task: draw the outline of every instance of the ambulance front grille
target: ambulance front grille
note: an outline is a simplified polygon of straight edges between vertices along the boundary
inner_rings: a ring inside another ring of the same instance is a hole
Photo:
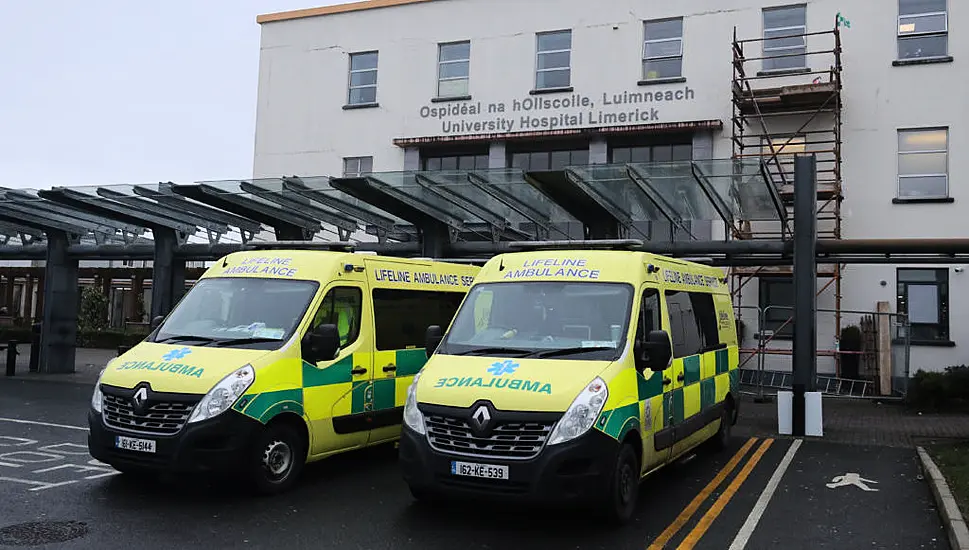
[[[158,402],[151,404],[142,415],[135,412],[130,399],[114,395],[103,394],[103,418],[106,424],[111,427],[132,432],[154,435],[172,435],[178,433],[188,420],[194,407],[194,403],[180,402]]]
[[[539,454],[552,431],[554,424],[541,422],[502,422],[496,425],[487,436],[480,437],[474,434],[467,422],[462,419],[438,415],[428,415],[425,419],[428,440],[432,448],[442,452],[461,455],[500,459],[525,460],[533,458]]]

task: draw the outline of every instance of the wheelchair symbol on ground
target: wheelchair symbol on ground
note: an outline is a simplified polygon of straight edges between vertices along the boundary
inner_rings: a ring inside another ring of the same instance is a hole
[[[828,482],[825,486],[831,489],[853,485],[865,491],[874,492],[880,489],[868,487],[868,484],[877,484],[877,481],[870,480],[863,478],[857,473],[845,473],[847,474],[835,476],[829,484]]]

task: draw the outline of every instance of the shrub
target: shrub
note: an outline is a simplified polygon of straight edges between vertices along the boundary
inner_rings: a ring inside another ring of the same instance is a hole
[[[921,369],[916,372],[909,382],[906,397],[906,403],[910,406],[919,410],[937,412],[969,412],[969,366],[960,365],[947,367],[943,372],[927,372]]]
[[[107,327],[108,319],[108,299],[101,289],[96,287],[84,287],[82,291],[80,308],[78,320],[78,327],[80,331],[95,331],[102,330]]]

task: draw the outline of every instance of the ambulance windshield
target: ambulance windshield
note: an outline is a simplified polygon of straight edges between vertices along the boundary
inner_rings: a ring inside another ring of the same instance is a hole
[[[158,330],[152,342],[259,349],[276,349],[292,335],[306,311],[318,288],[317,282],[261,278],[213,278],[200,280],[188,293]]]
[[[478,284],[472,288],[456,316],[447,336],[438,349],[439,353],[457,355],[482,355],[528,357],[543,357],[582,360],[613,360],[621,354],[625,344],[633,293],[632,286],[623,283],[559,282],[504,282]]]

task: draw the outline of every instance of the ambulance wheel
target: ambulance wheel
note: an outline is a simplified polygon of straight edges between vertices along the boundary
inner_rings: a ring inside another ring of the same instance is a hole
[[[638,498],[640,475],[640,466],[638,457],[632,445],[627,443],[622,445],[618,455],[607,497],[607,519],[612,523],[620,525],[629,521],[635,511]]]
[[[264,428],[256,439],[253,456],[250,465],[253,489],[259,494],[268,495],[279,494],[289,489],[297,481],[305,462],[306,450],[304,441],[299,432],[285,422],[272,422]]]
[[[713,449],[718,451],[726,449],[729,445],[731,437],[731,427],[733,419],[733,408],[728,400],[724,405],[720,417],[720,424],[717,432],[710,442]]]

